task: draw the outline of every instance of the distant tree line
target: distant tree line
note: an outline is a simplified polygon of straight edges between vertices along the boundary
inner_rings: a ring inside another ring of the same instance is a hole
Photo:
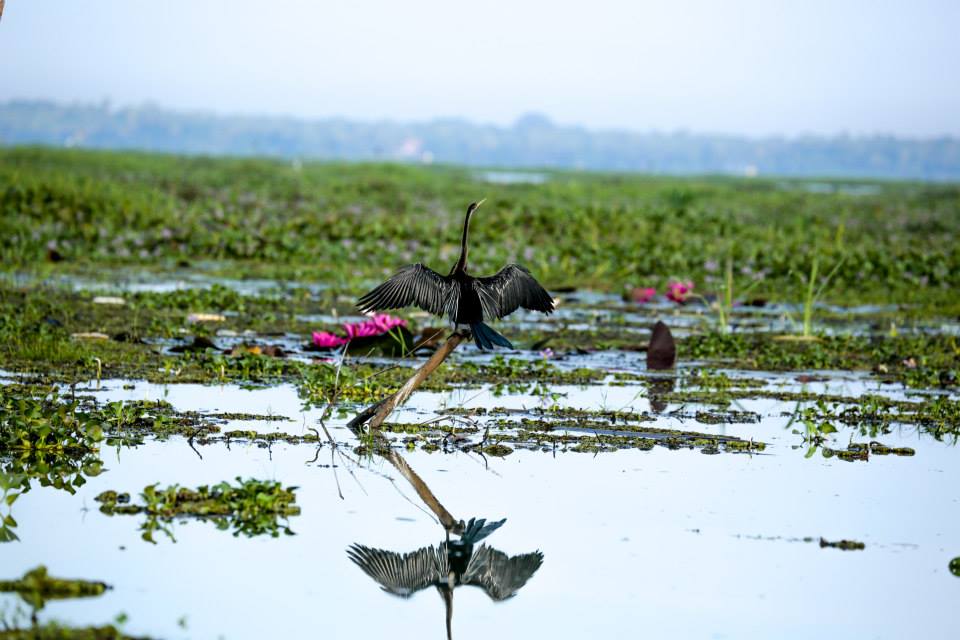
[[[275,156],[289,158],[435,162],[493,167],[529,167],[602,170],[673,174],[721,174],[960,180],[960,140],[955,138],[905,139],[889,136],[816,136],[752,138],[722,135],[588,130],[580,127],[558,126],[539,114],[526,115],[509,127],[480,125],[457,119],[441,119],[421,123],[361,122],[339,119],[310,120],[276,117],[223,116],[204,112],[178,112],[150,106],[114,109],[107,105],[61,104],[43,101],[12,101],[0,105],[0,145],[36,144],[93,148],[130,149],[191,154]]]

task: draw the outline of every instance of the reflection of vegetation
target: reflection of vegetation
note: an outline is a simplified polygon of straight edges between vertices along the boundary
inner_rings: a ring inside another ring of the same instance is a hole
[[[18,628],[22,614],[18,608],[11,620],[0,614],[0,640],[123,640],[129,638],[113,626],[76,628],[65,626],[55,622],[47,622],[42,625],[38,624],[37,614],[44,609],[49,601],[67,599],[95,597],[102,595],[109,587],[103,582],[51,577],[45,566],[41,565],[25,573],[22,578],[15,580],[0,580],[0,592],[15,592],[31,609],[30,626],[26,628]]]
[[[64,626],[56,622],[52,622],[24,629],[10,628],[0,631],[0,640],[135,640],[132,636],[128,636],[112,625],[97,627],[84,627],[80,628]]]
[[[106,490],[95,498],[101,503],[100,511],[108,515],[146,515],[146,520],[141,527],[143,540],[154,543],[154,533],[159,530],[175,541],[171,526],[174,519],[188,517],[210,520],[221,530],[233,529],[234,536],[243,535],[249,537],[264,535],[276,537],[281,533],[292,535],[291,529],[277,520],[299,515],[301,509],[295,505],[295,487],[284,488],[277,482],[238,478],[236,487],[224,481],[214,486],[203,486],[193,489],[174,485],[164,488],[153,485],[146,486],[140,495],[142,504],[131,503],[129,494]]]
[[[824,458],[829,458],[836,457],[841,460],[850,462],[855,461],[868,461],[871,455],[882,455],[911,456],[915,455],[914,449],[907,447],[890,447],[878,442],[873,442],[869,443],[850,443],[846,449],[834,449],[826,447],[821,447],[821,453]],[[811,457],[816,445],[807,453],[807,457]]]
[[[850,540],[828,541],[821,537],[819,544],[821,548],[834,548],[846,551],[853,550],[864,550],[866,545],[862,542],[854,540]]]
[[[94,477],[102,473],[102,462],[96,454],[88,454],[77,456],[58,454],[47,452],[24,452],[21,456],[9,458],[4,464],[3,469],[22,479],[21,484],[23,491],[29,490],[29,480],[35,480],[43,487],[51,487],[74,495],[76,488],[85,484],[88,477]]]
[[[13,530],[18,525],[11,512],[12,506],[24,489],[22,487],[25,479],[22,475],[12,474],[0,470],[0,503],[0,507],[4,507],[6,511],[0,521],[0,543],[11,542],[19,539]]]
[[[61,399],[55,390],[41,389],[37,395],[17,385],[0,386],[0,488],[4,504],[9,510],[20,494],[30,490],[31,480],[36,480],[40,485],[66,491],[72,494],[86,482],[86,477],[97,476],[102,470],[98,452],[100,443],[104,440],[102,417],[98,413],[83,410],[78,401]],[[0,522],[0,542],[16,541],[16,521],[8,511]]]
[[[48,600],[52,600],[98,596],[104,593],[108,587],[105,583],[73,579],[54,578],[49,575],[46,567],[41,565],[25,573],[23,577],[17,580],[8,580],[0,581],[0,592],[15,592],[36,611],[42,610]]]

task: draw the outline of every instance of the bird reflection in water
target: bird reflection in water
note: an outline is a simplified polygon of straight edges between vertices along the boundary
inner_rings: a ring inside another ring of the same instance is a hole
[[[425,505],[436,517],[446,533],[445,540],[436,546],[432,545],[405,553],[373,548],[356,543],[347,548],[348,557],[387,592],[403,598],[409,598],[418,592],[432,586],[440,593],[445,605],[447,638],[452,639],[453,594],[456,588],[464,585],[480,587],[494,602],[512,598],[530,579],[542,565],[544,557],[540,550],[511,557],[487,544],[476,545],[502,526],[506,519],[488,523],[485,519],[471,518],[467,523],[453,516],[442,504],[430,488],[378,429],[371,429],[367,434],[373,452],[387,461],[409,482]],[[373,414],[365,412],[346,425],[359,437],[364,436],[361,424]],[[460,538],[451,541],[451,534]]]
[[[436,588],[443,600],[445,608],[447,637],[452,638],[453,593],[456,588],[463,585],[479,587],[494,601],[503,601],[515,595],[539,569],[543,561],[543,554],[539,551],[511,556],[485,544],[474,546],[504,524],[506,519],[488,523],[483,519],[471,519],[462,530],[459,540],[451,540],[448,532],[446,541],[407,553],[401,553],[354,544],[347,549],[348,556],[386,592],[405,598],[431,586]]]

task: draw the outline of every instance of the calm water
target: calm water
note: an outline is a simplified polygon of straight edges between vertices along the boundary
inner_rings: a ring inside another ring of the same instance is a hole
[[[955,605],[960,599],[960,581],[946,566],[960,551],[960,449],[905,428],[879,438],[884,444],[914,447],[914,457],[872,456],[867,463],[804,456],[807,448],[787,424],[795,404],[761,399],[740,401],[740,408],[761,413],[761,423],[706,425],[665,414],[681,408],[671,404],[653,426],[757,438],[770,444],[762,455],[706,455],[694,450],[632,450],[600,454],[517,451],[503,459],[461,453],[402,452],[405,458],[456,518],[508,519],[486,542],[509,555],[542,550],[544,563],[513,599],[495,604],[481,590],[465,586],[455,590],[452,627],[454,638],[530,637],[855,638],[956,638]],[[101,598],[48,603],[40,618],[98,625],[126,612],[128,632],[167,638],[446,637],[443,600],[431,587],[405,600],[386,593],[348,559],[345,550],[353,542],[403,553],[443,541],[444,531],[393,467],[379,458],[353,459],[354,437],[342,427],[333,430],[345,456],[311,446],[222,444],[198,447],[202,459],[180,438],[102,454],[107,471],[79,489],[76,496],[36,486],[13,506],[21,542],[0,545],[0,577],[13,578],[42,562],[54,575],[103,580],[115,587]],[[207,522],[189,521],[174,524],[175,543],[159,535],[155,546],[140,540],[140,516],[104,516],[92,498],[109,488],[137,494],[146,484],[214,484],[237,476],[273,479],[295,486],[302,515],[289,519],[295,537],[239,539]],[[107,381],[96,395],[102,399],[166,399],[182,410],[255,412],[289,416],[294,422],[235,422],[223,427],[298,433],[316,424],[317,411],[302,411],[294,388],[285,385],[263,390],[140,383],[123,390],[121,381]],[[465,389],[445,394],[417,393],[397,421],[425,420],[452,406],[536,407],[542,399],[525,395],[494,397],[488,389]],[[649,410],[645,387],[559,387],[561,406]],[[812,391],[851,394],[882,391],[901,397],[902,391],[847,374],[835,374],[826,382],[806,385]],[[818,538],[862,540],[867,549],[847,552],[818,546]],[[767,376],[770,386],[799,387],[792,376]],[[853,434],[842,430],[830,444],[843,449]],[[13,596],[1,596],[0,611],[17,603]]]

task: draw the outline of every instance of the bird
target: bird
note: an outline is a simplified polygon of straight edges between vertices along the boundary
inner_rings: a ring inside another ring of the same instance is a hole
[[[513,597],[543,564],[543,554],[539,551],[510,557],[498,550],[483,544],[475,549],[474,545],[501,526],[505,520],[488,523],[484,520],[471,518],[459,540],[451,541],[449,537],[436,548],[432,545],[409,553],[400,553],[354,544],[348,548],[347,553],[351,560],[379,584],[384,591],[403,598],[409,598],[416,593],[431,586],[435,587],[443,599],[445,607],[447,636],[452,637],[453,592],[456,587],[466,585],[480,587],[493,601],[502,601]]]
[[[386,281],[364,295],[358,300],[357,307],[363,313],[414,306],[434,315],[449,318],[456,330],[469,329],[478,348],[482,350],[492,349],[497,346],[513,349],[511,342],[484,322],[505,317],[520,308],[551,314],[555,308],[555,300],[525,267],[514,263],[508,264],[493,276],[475,277],[467,272],[468,240],[471,217],[486,199],[469,204],[464,221],[460,256],[448,275],[443,276],[421,263],[404,266]]]

